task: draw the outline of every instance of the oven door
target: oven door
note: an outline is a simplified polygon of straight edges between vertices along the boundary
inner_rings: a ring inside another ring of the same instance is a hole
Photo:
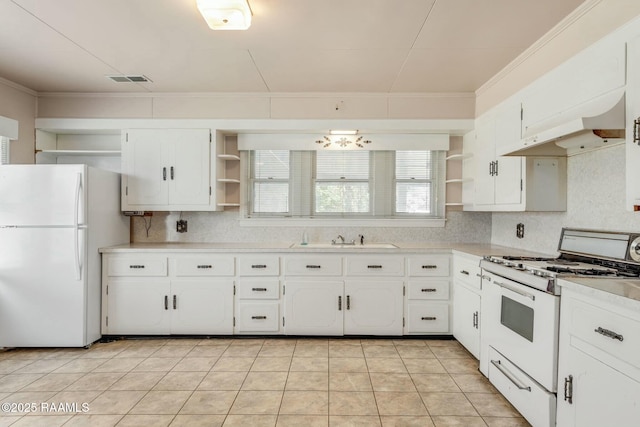
[[[529,287],[492,273],[492,280],[488,286],[483,287],[482,304],[482,332],[485,345],[493,347],[521,370],[525,372],[549,391],[553,392],[557,391],[557,372],[559,309],[559,297]],[[480,361],[488,366],[489,361]]]

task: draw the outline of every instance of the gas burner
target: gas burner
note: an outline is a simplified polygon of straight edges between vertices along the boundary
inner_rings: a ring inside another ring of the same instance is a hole
[[[546,262],[550,264],[559,265],[574,266],[579,265],[579,263],[574,261],[558,258],[558,259],[549,260]]]

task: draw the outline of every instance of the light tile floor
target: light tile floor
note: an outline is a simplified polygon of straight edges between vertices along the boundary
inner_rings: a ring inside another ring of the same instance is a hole
[[[477,370],[478,362],[456,341],[411,339],[338,339],[227,338],[221,339],[131,339],[93,345],[90,349],[19,349],[0,352],[0,426],[195,426],[465,426],[529,426],[526,422]]]

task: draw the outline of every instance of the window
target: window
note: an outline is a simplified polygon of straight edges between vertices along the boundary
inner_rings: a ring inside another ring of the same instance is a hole
[[[336,214],[367,213],[371,211],[370,200],[370,157],[368,151],[353,152],[349,151],[321,151],[316,153],[315,182],[314,194],[315,198],[315,214]]]
[[[9,151],[10,145],[10,141],[8,138],[4,137],[0,137],[0,165],[3,164],[9,164],[10,162],[10,155]]]
[[[249,162],[249,187],[247,192],[245,215],[249,217],[346,218],[444,218],[444,151],[393,151],[337,150],[302,151],[274,150],[254,150],[248,152]]]
[[[261,213],[284,214],[289,212],[289,189],[290,167],[290,152],[286,150],[261,150],[253,152],[252,160],[251,193],[251,212],[257,214]]]

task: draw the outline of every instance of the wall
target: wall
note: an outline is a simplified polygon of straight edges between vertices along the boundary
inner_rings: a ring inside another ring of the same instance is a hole
[[[560,23],[482,86],[476,93],[476,115],[478,116],[485,112],[579,52],[636,17],[640,15],[640,0],[586,0],[584,4],[565,20]]]
[[[181,217],[188,221],[188,233],[176,233],[176,222],[180,217],[180,212],[154,212],[148,238],[145,229],[145,218],[132,218],[133,231],[132,242],[284,242],[299,243],[303,232],[306,228],[310,242],[329,242],[339,234],[343,235],[347,240],[356,239],[359,234],[364,234],[366,242],[446,242],[487,243],[491,239],[491,213],[448,212],[446,226],[442,228],[363,227],[316,227],[312,228],[296,227],[262,227],[240,226],[238,212],[221,212],[217,213],[195,212],[184,212]]]
[[[568,186],[567,211],[560,213],[492,213],[492,243],[525,249],[555,255],[562,227],[584,228],[617,231],[627,231],[640,232],[640,215],[625,210],[625,145],[621,144],[612,147],[574,156],[568,158]],[[525,236],[522,240],[515,237],[516,224],[520,222],[525,224]]]
[[[34,123],[36,111],[36,93],[7,81],[0,79],[0,115],[19,121],[19,139],[11,142],[10,149],[11,163],[23,164],[34,163],[35,137],[35,132]]]

